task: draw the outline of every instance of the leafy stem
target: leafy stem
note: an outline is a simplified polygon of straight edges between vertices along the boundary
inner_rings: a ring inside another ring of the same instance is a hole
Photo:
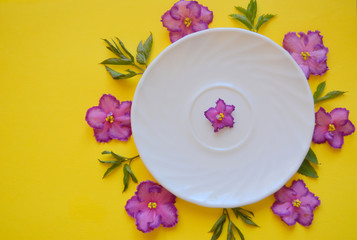
[[[342,95],[347,92],[341,91],[331,91],[329,92],[325,95],[321,97],[321,95],[325,88],[326,84],[326,82],[324,81],[318,85],[316,90],[313,95],[314,101],[315,105],[316,104],[323,101],[335,98]]]
[[[255,21],[257,12],[257,4],[256,0],[251,0],[246,9],[242,7],[235,7],[236,9],[240,14],[231,14],[230,16],[235,19],[242,23],[250,30],[254,32],[258,32],[261,26],[267,22],[275,16],[276,15],[268,14],[264,14],[260,16],[255,25]]]
[[[131,158],[122,156],[111,151],[104,151],[103,150],[102,155],[109,154],[116,159],[115,160],[105,161],[99,159],[98,158],[99,162],[107,164],[112,164],[106,171],[103,176],[103,178],[104,178],[115,169],[120,166],[124,163],[123,171],[124,175],[123,181],[124,187],[123,192],[127,189],[129,184],[129,181],[131,178],[133,182],[137,183],[138,181],[131,168],[131,162],[135,159],[139,157],[139,155],[132,157]]]
[[[111,41],[104,39],[107,44],[107,49],[116,55],[116,58],[110,58],[105,60],[100,64],[104,64],[107,71],[109,72],[113,79],[125,79],[133,77],[140,74],[143,74],[145,70],[137,64],[145,65],[145,69],[148,64],[148,60],[151,52],[153,40],[151,33],[148,39],[144,43],[140,42],[137,48],[136,58],[127,50],[123,42],[118,38],[116,43],[112,38]],[[129,69],[125,70],[127,73],[122,73],[115,70],[106,65],[122,65],[132,66],[141,71],[139,73]]]
[[[231,219],[229,212],[227,208],[224,208],[221,216],[216,222],[213,226],[209,232],[213,233],[211,240],[215,240],[219,238],[222,232],[224,225],[228,218],[227,239],[228,240],[234,240],[236,239],[234,235],[235,232],[237,232],[239,236],[242,240],[244,240],[244,236],[243,234],[237,226]],[[251,218],[254,216],[253,212],[246,210],[242,208],[238,207],[239,208],[233,208],[231,209],[238,220],[238,218],[240,218],[247,224],[257,227],[259,226],[253,222]]]

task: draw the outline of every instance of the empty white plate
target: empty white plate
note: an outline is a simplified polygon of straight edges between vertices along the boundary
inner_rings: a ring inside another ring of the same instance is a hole
[[[310,146],[314,127],[314,105],[312,95],[306,79],[299,67],[285,50],[268,38],[252,32],[240,29],[218,28],[203,31],[187,36],[166,48],[148,67],[137,86],[132,107],[132,127],[134,140],[142,160],[147,168],[157,181],[176,196],[188,201],[202,206],[228,208],[246,205],[259,201],[280,189],[296,172],[301,164]],[[215,133],[211,124],[204,116],[204,112],[215,104],[220,97],[229,105],[235,105],[235,110],[232,114],[235,119],[234,127],[222,129]]]

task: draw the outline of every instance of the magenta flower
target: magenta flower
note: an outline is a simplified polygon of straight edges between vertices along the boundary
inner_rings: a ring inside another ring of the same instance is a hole
[[[145,233],[149,232],[158,227],[162,224],[165,227],[172,227],[176,225],[178,221],[178,217],[177,210],[174,204],[176,199],[176,196],[172,194],[160,185],[157,184],[151,181],[145,181],[138,184],[137,190],[135,194],[132,198],[127,201],[125,208],[127,212],[131,217],[135,218],[137,229]]]
[[[234,119],[231,113],[235,110],[235,106],[231,105],[226,105],[224,101],[222,99],[218,99],[216,103],[216,107],[214,108],[212,107],[208,109],[208,110],[204,112],[205,117],[211,122],[213,127],[214,127],[214,132],[218,132],[218,130],[228,126],[228,127],[232,128],[234,124]]]
[[[105,94],[100,98],[99,105],[88,109],[86,116],[86,120],[90,126],[94,129],[94,134],[98,142],[107,142],[113,139],[117,139],[125,141],[130,137],[132,133],[131,128],[131,101],[125,101],[121,103],[113,96],[109,94]]]
[[[208,24],[212,23],[213,17],[213,12],[206,7],[201,5],[195,1],[188,1],[180,0],[174,4],[172,8],[166,12],[162,17],[162,22],[164,27],[168,29],[170,33],[170,39],[172,43],[185,36],[191,33],[203,30],[208,28]]]
[[[274,213],[281,217],[282,221],[283,221],[290,226],[295,224],[297,222],[304,226],[308,226],[311,225],[313,218],[313,212],[316,207],[320,205],[320,199],[308,190],[303,180],[294,180],[290,188],[283,186],[279,191],[274,194],[276,200],[271,208]]]
[[[337,148],[341,148],[344,141],[343,137],[351,134],[355,131],[355,127],[350,120],[348,120],[349,111],[344,108],[336,108],[329,113],[326,112],[324,108],[320,107],[320,109],[316,112],[315,117],[315,127],[312,141],[315,143],[323,143],[327,141],[332,147]]]
[[[290,32],[285,35],[283,42],[283,46],[291,55],[303,71],[307,79],[309,79],[310,74],[317,75],[321,75],[325,73],[328,69],[326,62],[327,58],[328,48],[323,45],[322,36],[319,31],[311,32],[313,31],[308,31],[308,33],[306,34],[302,32],[299,33],[300,37],[299,38],[295,32]]]

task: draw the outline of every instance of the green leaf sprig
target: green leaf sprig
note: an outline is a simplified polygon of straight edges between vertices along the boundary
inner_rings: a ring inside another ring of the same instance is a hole
[[[259,31],[260,27],[274,17],[276,15],[268,14],[264,14],[259,17],[255,25],[255,21],[257,12],[257,4],[256,0],[251,0],[246,9],[242,7],[234,7],[242,14],[234,14],[228,15],[244,24],[250,31],[257,32]]]
[[[223,230],[223,227],[226,221],[228,220],[227,236],[227,240],[236,240],[236,238],[233,232],[237,232],[241,239],[241,240],[245,239],[243,234],[241,231],[231,219],[229,213],[228,209],[224,208],[221,217],[218,219],[209,232],[213,233],[211,240],[215,240],[219,238]],[[240,218],[247,224],[257,227],[259,227],[257,224],[252,221],[252,215],[254,218],[254,216],[253,212],[246,210],[242,208],[238,207],[239,208],[233,208],[231,209],[238,220],[238,218]]]
[[[135,61],[134,57],[125,47],[122,41],[116,37],[118,44],[112,39],[111,40],[112,42],[106,39],[103,40],[107,43],[107,49],[109,50],[117,56],[117,58],[110,58],[105,60],[100,64],[104,64],[107,71],[109,72],[113,79],[127,79],[143,73],[145,70],[137,64],[145,65],[145,69],[148,65],[148,61],[151,51],[153,42],[152,33],[148,38],[144,43],[140,42],[137,48],[136,61]],[[107,66],[108,65],[127,65],[135,67],[139,72],[128,69],[124,71],[128,73],[122,73],[118,72]]]
[[[315,164],[319,164],[318,160],[315,154],[311,148],[310,148],[305,158],[298,171],[298,173],[299,173],[306,176],[314,178],[318,178],[318,175],[316,171],[312,165],[311,164],[311,163]]]
[[[133,159],[140,157],[138,155],[131,158],[130,158],[119,155],[111,151],[103,151],[102,154],[104,155],[108,154],[112,155],[115,159],[110,161],[104,161],[99,159],[98,158],[99,162],[107,164],[112,164],[106,171],[103,176],[103,178],[104,178],[115,169],[124,163],[123,171],[124,175],[123,180],[124,187],[123,192],[128,188],[130,177],[134,183],[138,183],[138,181],[133,172],[130,166]]]
[[[314,94],[313,93],[314,103],[316,104],[323,101],[335,98],[342,95],[347,92],[341,91],[332,91],[328,92],[325,96],[321,97],[320,97],[325,88],[326,84],[326,82],[324,81],[318,85],[316,90]]]

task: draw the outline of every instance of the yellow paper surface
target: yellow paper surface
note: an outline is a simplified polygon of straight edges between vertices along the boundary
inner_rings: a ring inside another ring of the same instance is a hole
[[[96,0],[79,1],[65,0],[0,0],[0,147],[0,239],[12,240],[27,239],[159,239],[210,239],[209,230],[223,210],[200,207],[178,199],[179,222],[176,227],[169,229],[161,227],[148,234],[144,234],[136,230],[134,221],[124,210],[125,202],[134,194],[136,186],[132,183],[123,195],[122,170],[116,171],[105,179],[100,179],[107,167],[97,161],[103,150],[111,150],[126,156],[135,156],[137,152],[132,137],[128,142],[112,141],[107,144],[100,144],[95,141],[92,130],[84,120],[87,109],[96,105],[102,94],[111,93],[121,100],[132,100],[139,77],[121,81],[114,81],[99,62],[112,56],[106,48],[102,38],[120,37],[130,51],[135,52],[139,40],[145,40],[152,31],[154,39],[151,61],[170,44],[168,33],[160,21],[161,15],[173,5],[175,1],[155,0],[150,1]],[[240,220],[236,222],[247,239],[357,239],[357,230],[355,220],[357,213],[357,156],[356,151],[357,135],[346,136],[342,150],[336,150],[327,145],[312,145],[321,163],[317,168],[320,178],[313,179],[297,174],[292,179],[304,179],[311,191],[320,197],[321,205],[315,211],[315,218],[312,225],[306,228],[299,225],[289,227],[273,214],[270,208],[275,198],[271,196],[257,203],[245,207],[255,213],[254,221],[262,227],[256,228],[246,225]],[[327,82],[325,93],[331,90],[349,91],[346,95],[320,104],[329,112],[336,107],[345,107],[350,110],[350,119],[357,125],[357,69],[356,65],[357,45],[357,28],[356,1],[350,0],[333,1],[315,0],[258,0],[258,14],[269,13],[278,15],[261,29],[260,33],[281,44],[285,34],[290,31],[320,30],[325,44],[329,49],[328,58],[329,71],[321,77],[311,77],[309,82],[313,91],[322,80]],[[234,6],[247,6],[248,0],[232,1],[203,0],[199,2],[214,12],[214,19],[210,27],[245,27],[227,15],[236,12]],[[132,168],[139,180],[154,179],[138,159],[133,161]],[[220,239],[226,239],[226,229]]]

